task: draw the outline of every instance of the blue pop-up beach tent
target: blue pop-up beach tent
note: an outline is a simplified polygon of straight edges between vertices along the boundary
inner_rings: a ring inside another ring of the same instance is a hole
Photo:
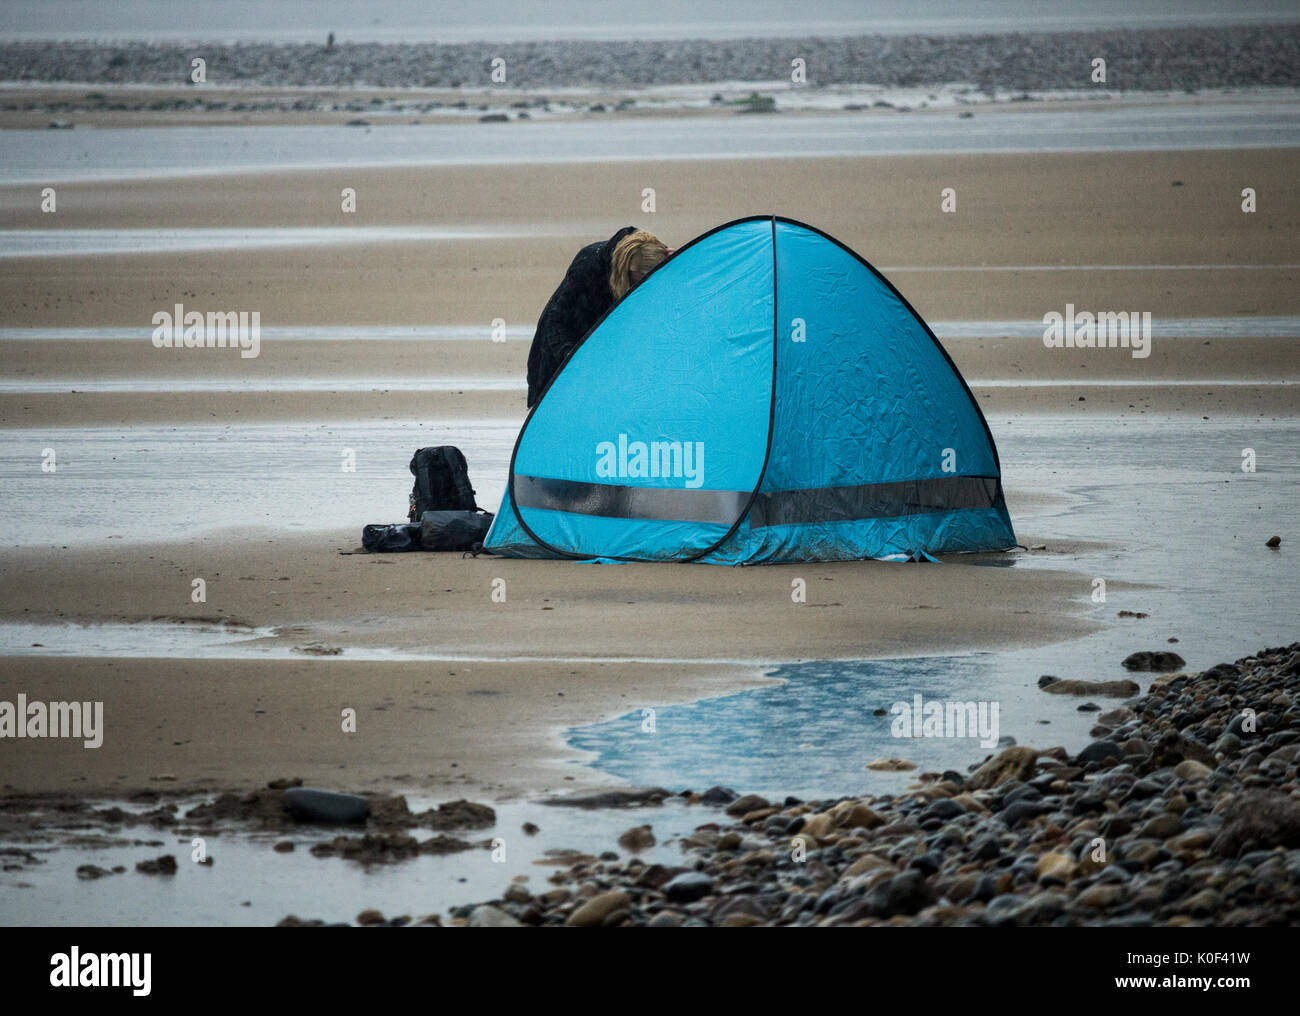
[[[1007,549],[1016,544],[1003,496],[997,452],[986,422],[962,377],[927,325],[886,279],[852,250],[811,226],[782,217],[762,216],[727,222],[679,249],[596,324],[554,377],[517,435],[505,497],[485,544],[486,551],[512,557],[687,561],[732,564],[926,557],[944,553]]]

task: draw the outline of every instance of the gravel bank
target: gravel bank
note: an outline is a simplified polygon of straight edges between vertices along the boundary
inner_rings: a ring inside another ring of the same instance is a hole
[[[492,87],[493,59],[504,59],[508,88],[612,87],[626,88],[736,81],[789,81],[793,58],[805,59],[809,85],[870,84],[897,87],[966,82],[984,91],[1035,91],[1103,87],[1091,82],[1093,58],[1106,59],[1106,89],[1158,91],[1300,84],[1300,25],[1289,25],[981,35],[615,42],[438,43],[309,45],[254,44],[220,45],[51,43],[15,42],[0,44],[0,81],[172,85],[188,83],[193,57],[205,59],[209,85],[422,88]]]
[[[772,801],[715,787],[696,799],[719,808],[682,841],[682,865],[643,864],[634,853],[653,836],[653,827],[630,829],[619,841],[626,855],[584,856],[549,878],[553,887],[535,893],[516,881],[498,901],[452,911],[451,922],[472,925],[736,926],[757,925],[1294,925],[1300,917],[1300,642],[1195,673],[1157,676],[1146,694],[1098,716],[1094,741],[1072,758],[1062,748],[1009,747],[963,773],[926,774],[898,796],[811,802]]]

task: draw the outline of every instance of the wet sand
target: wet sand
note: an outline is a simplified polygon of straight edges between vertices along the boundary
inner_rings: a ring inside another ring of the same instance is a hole
[[[523,421],[527,342],[491,342],[487,329],[466,326],[463,333],[483,335],[461,341],[264,341],[257,360],[239,360],[237,352],[155,350],[147,340],[6,340],[0,346],[7,383],[41,386],[46,390],[0,391],[0,428],[100,427],[174,423],[327,421],[344,419],[409,421],[491,419]],[[1300,362],[1294,338],[1157,338],[1148,357],[1135,360],[1126,349],[1069,351],[1044,348],[1041,338],[1014,337],[948,340],[945,345],[987,414],[1057,413],[1126,415],[1148,413],[1277,417],[1293,415],[1300,400]]]
[[[29,185],[0,187],[0,218],[11,229],[441,226],[512,227],[519,238],[143,255],[6,259],[0,291],[6,326],[147,326],[154,312],[180,301],[206,309],[260,310],[263,326],[374,324],[532,323],[578,245],[607,237],[620,224],[642,223],[676,246],[733,217],[771,212],[820,225],[882,268],[926,319],[1035,319],[1066,306],[1143,310],[1157,317],[1265,315],[1294,312],[1300,283],[1299,263],[1300,195],[1294,149],[1230,151],[672,161],[631,163],[328,170],[145,181],[60,184],[57,223],[39,211],[39,191]],[[1040,272],[902,271],[900,267],[952,266],[1243,265],[1241,270]],[[1260,211],[1245,215],[1238,196],[1245,185],[1257,189]],[[357,189],[357,212],[340,212],[341,188]],[[641,213],[641,191],[655,187],[658,212]],[[956,189],[957,213],[941,212],[941,190]],[[542,226],[568,229],[570,236],[529,236]]]
[[[562,771],[586,784],[599,775],[563,764],[579,756],[556,737],[558,728],[762,684],[761,661],[888,656],[1046,642],[1095,630],[1096,624],[1078,616],[1083,583],[1068,573],[984,567],[911,568],[878,562],[743,569],[641,565],[603,566],[436,555],[353,555],[354,538],[286,538],[263,532],[246,540],[214,537],[190,546],[135,545],[78,552],[33,548],[0,550],[0,615],[32,621],[215,618],[279,628],[279,642],[295,646],[378,647],[491,658],[464,662],[360,662],[327,658],[232,661],[9,657],[3,691],[57,699],[105,701],[105,746],[92,751],[68,741],[0,741],[7,784],[25,790],[137,788],[168,774],[181,786],[254,786],[280,775],[364,787],[406,785],[430,791],[512,795],[564,787]],[[208,603],[187,603],[191,575],[208,576]],[[340,709],[357,709],[358,735],[340,734]],[[791,603],[791,580],[808,580],[808,604]],[[504,578],[507,603],[491,603],[492,582]],[[697,662],[652,664],[644,660],[683,658]],[[628,656],[642,663],[598,662]]]
[[[359,532],[344,527],[324,538],[226,530],[186,544],[75,548],[10,547],[0,552],[0,615],[23,620],[108,620],[214,616],[282,628],[285,640],[483,655],[499,661],[467,664],[412,662],[5,659],[0,694],[105,700],[107,744],[94,752],[60,742],[0,742],[9,788],[125,790],[154,785],[254,786],[285,775],[347,788],[416,786],[437,796],[523,795],[602,778],[571,766],[559,729],[637,708],[753,685],[758,670],[722,664],[547,662],[554,657],[743,660],[884,656],[1040,644],[1087,633],[1085,576],[983,566],[965,559],[932,569],[871,563],[752,569],[577,565],[422,555],[354,556]],[[821,225],[882,267],[926,318],[1026,320],[1073,303],[1081,308],[1147,310],[1158,316],[1228,317],[1300,314],[1300,269],[1300,245],[1294,149],[1253,151],[674,162],[636,164],[328,171],[61,186],[59,227],[85,229],[340,225],[339,187],[358,188],[358,225],[510,223],[521,231],[561,223],[572,236],[191,253],[7,259],[0,287],[4,327],[147,326],[153,312],[179,301],[203,309],[260,308],[264,325],[478,324],[531,322],[578,244],[605,237],[620,223],[644,222],[675,244],[736,216],[769,210]],[[14,428],[298,420],[523,418],[521,392],[257,392],[259,377],[468,377],[521,375],[527,343],[457,342],[267,342],[256,361],[215,349],[181,354],[140,342],[0,341],[4,379],[143,378],[158,388],[193,378],[228,378],[234,391],[0,395],[0,426]],[[1037,339],[968,339],[947,344],[988,412],[1094,415],[1152,412],[1296,416],[1293,389],[1255,383],[1298,380],[1293,340],[1269,338],[1159,340],[1146,361],[1119,350],[1047,351]],[[954,272],[914,270],[941,265],[1127,265],[1249,265],[1246,269]],[[0,187],[0,212],[9,228],[47,229],[28,187]],[[788,596],[792,577],[808,578],[811,602],[796,609]],[[660,211],[651,218],[638,212],[642,187],[656,186]],[[189,581],[208,576],[208,603],[189,604]],[[1240,212],[1241,187],[1257,187],[1261,212]],[[940,189],[957,188],[959,213],[939,212]],[[358,709],[358,734],[340,733],[339,711]],[[492,578],[507,579],[507,603],[489,602]],[[1168,380],[1214,381],[1207,389],[1160,386]],[[1026,490],[1025,504],[1052,499],[1054,491]],[[1060,383],[1058,387],[1008,385],[1018,379]],[[1098,378],[1141,385],[1085,386]]]

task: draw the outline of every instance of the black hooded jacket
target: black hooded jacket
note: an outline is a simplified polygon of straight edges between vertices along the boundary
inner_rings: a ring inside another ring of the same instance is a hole
[[[527,376],[528,385],[527,406],[533,408],[546,386],[573,349],[615,302],[609,283],[614,246],[637,227],[628,226],[619,230],[607,240],[591,244],[581,249],[571,263],[562,282],[552,295],[539,318],[528,359]]]

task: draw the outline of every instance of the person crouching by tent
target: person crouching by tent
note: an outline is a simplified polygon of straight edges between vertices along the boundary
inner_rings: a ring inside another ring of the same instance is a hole
[[[527,405],[531,410],[547,385],[574,348],[609,309],[639,283],[672,252],[650,232],[629,226],[619,230],[607,240],[591,244],[581,249],[571,263],[562,282],[550,298],[539,319],[528,358],[527,377],[528,384]]]

